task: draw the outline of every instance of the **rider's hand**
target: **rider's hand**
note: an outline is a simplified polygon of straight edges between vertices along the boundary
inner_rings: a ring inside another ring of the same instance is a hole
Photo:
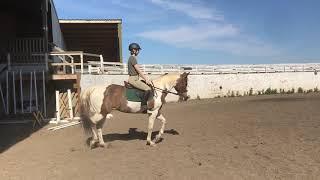
[[[146,84],[151,85],[151,82],[149,78],[146,78]]]

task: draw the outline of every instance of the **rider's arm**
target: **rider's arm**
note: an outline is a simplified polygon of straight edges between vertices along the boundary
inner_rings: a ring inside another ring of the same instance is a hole
[[[149,80],[147,78],[140,69],[140,66],[137,64],[135,64],[134,67],[141,77],[147,82]]]

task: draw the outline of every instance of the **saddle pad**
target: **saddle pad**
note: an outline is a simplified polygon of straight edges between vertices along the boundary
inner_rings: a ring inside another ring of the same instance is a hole
[[[144,91],[133,88],[126,88],[126,96],[128,101],[138,102],[142,102],[143,100],[144,95]]]

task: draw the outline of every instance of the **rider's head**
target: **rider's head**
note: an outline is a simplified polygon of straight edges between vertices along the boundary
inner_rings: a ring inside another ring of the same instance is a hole
[[[131,43],[129,46],[129,50],[131,54],[131,55],[135,55],[135,56],[139,54],[139,52],[141,49],[139,45],[140,44],[135,43]]]

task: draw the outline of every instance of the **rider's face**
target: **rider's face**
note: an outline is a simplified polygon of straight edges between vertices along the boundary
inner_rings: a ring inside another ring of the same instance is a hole
[[[137,55],[139,54],[139,50],[135,49],[133,50],[136,56]]]

